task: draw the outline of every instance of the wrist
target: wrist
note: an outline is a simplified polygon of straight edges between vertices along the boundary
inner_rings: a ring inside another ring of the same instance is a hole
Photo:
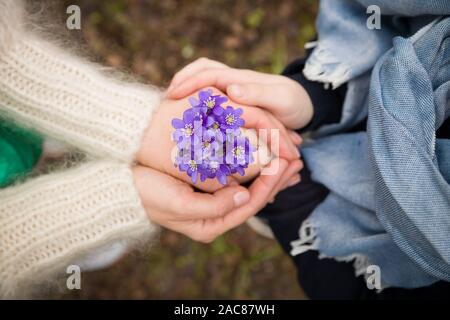
[[[304,127],[310,123],[313,117],[314,113],[313,103],[308,93],[303,86],[302,86],[298,84],[298,85],[301,89],[301,94],[302,96],[301,101],[303,101],[303,104],[301,109],[302,113],[300,120],[296,129],[300,129]]]
[[[290,129],[297,130],[302,128],[308,125],[311,121],[313,117],[314,113],[313,103],[311,98],[307,90],[299,83],[289,78],[288,78],[293,88],[293,107],[295,111],[293,119],[296,119]]]
[[[159,105],[154,112],[147,126],[144,130],[139,148],[136,154],[136,163],[161,171],[164,171],[164,160],[168,160],[163,157],[163,153],[166,153],[167,146],[170,142],[169,120],[164,116],[164,109],[174,106],[167,105],[170,100],[165,99],[161,100]]]

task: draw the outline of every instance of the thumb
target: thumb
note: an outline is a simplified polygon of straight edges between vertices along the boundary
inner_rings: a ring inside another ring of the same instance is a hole
[[[210,219],[222,217],[226,215],[234,209],[241,207],[250,200],[250,193],[245,187],[232,185],[221,189],[212,194],[197,192],[190,190],[189,192],[185,192],[183,196],[180,196],[172,201],[179,201],[177,208],[182,208],[182,215],[179,217],[188,220],[195,219]]]
[[[227,87],[227,93],[232,100],[241,104],[256,106],[267,109],[273,113],[276,113],[280,108],[280,102],[283,99],[279,99],[285,95],[283,87],[277,84],[248,83],[247,83],[243,84],[232,84]]]
[[[303,112],[301,107],[302,101],[300,91],[294,90],[285,84],[277,83],[270,84],[266,83],[247,83],[243,84],[232,84],[227,87],[227,95],[234,101],[241,104],[255,106],[265,109],[271,113],[288,128],[294,128],[298,126],[299,119],[303,118]]]

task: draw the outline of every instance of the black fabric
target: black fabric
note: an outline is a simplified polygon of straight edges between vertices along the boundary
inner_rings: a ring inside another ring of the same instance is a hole
[[[325,89],[323,83],[310,81],[304,77],[301,71],[307,58],[302,58],[294,61],[286,67],[282,74],[288,77],[302,85],[308,93],[314,107],[314,112],[312,120],[310,121],[308,125],[297,131],[301,133],[314,130],[325,124],[335,123],[339,121],[347,87],[345,84],[335,90]]]
[[[441,281],[427,287],[415,289],[389,288],[378,293],[374,290],[368,289],[363,276],[355,277],[352,263],[344,262],[338,262],[333,259],[319,259],[317,251],[309,251],[294,257],[290,256],[291,242],[298,239],[300,226],[311,213],[326,197],[329,191],[326,187],[311,180],[309,169],[306,164],[301,173],[302,179],[300,183],[281,192],[277,196],[275,202],[266,206],[257,216],[267,221],[275,236],[285,252],[291,257],[298,271],[298,282],[310,299],[372,299],[376,300],[395,299],[441,299],[450,298],[450,283]],[[299,59],[292,63],[284,70],[283,74],[300,83],[307,91],[313,103],[314,109],[314,116],[308,126],[299,132],[303,132],[316,129],[322,125],[339,122],[346,90],[345,85],[335,90],[326,90],[323,84],[307,80],[302,73],[305,59]],[[447,120],[437,132],[437,138],[450,138],[450,120]],[[348,131],[353,132],[365,130],[366,119]]]

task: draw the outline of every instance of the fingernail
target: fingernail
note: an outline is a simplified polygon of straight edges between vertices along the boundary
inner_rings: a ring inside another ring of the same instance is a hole
[[[235,186],[239,185],[237,181],[233,180],[232,179],[229,183],[229,186]]]
[[[243,95],[243,91],[241,87],[241,86],[233,84],[234,85],[230,85],[228,88],[230,95],[231,95],[235,97],[239,97]]]
[[[298,133],[294,131],[290,131],[290,133],[294,140],[295,140],[299,143],[303,142],[302,141],[302,138]]]
[[[294,146],[293,149],[295,153],[298,158],[300,157],[300,153],[297,147]]]
[[[243,191],[236,193],[233,198],[234,198],[234,203],[236,207],[238,207],[244,204],[248,201],[250,197],[248,192],[244,191]]]
[[[297,137],[301,140],[302,140],[302,138],[300,134],[299,134],[295,131],[290,131],[294,134],[293,135]]]
[[[297,177],[294,179],[290,182],[289,181],[288,187],[291,187],[299,183],[301,179],[300,177]]]

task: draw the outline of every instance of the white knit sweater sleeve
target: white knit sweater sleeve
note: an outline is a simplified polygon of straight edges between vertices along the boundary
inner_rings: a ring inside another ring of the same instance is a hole
[[[0,191],[0,297],[21,296],[35,283],[51,279],[53,274],[64,272],[68,265],[92,251],[118,240],[140,240],[154,233],[157,227],[150,222],[140,201],[129,166],[142,141],[145,129],[149,124],[153,110],[159,105],[160,95],[158,90],[140,85],[116,80],[103,74],[97,67],[61,49],[33,33],[26,33],[22,27],[22,22],[26,20],[21,0],[0,0],[0,115],[78,148],[96,158],[107,158],[112,160],[98,160],[62,172],[45,175]]]
[[[105,76],[97,67],[32,34],[21,34],[4,50],[0,51],[0,115],[13,119],[23,125],[35,128],[45,135],[58,139],[74,146],[91,155],[128,161],[132,160],[140,145],[145,129],[149,125],[152,112],[160,103],[160,91],[151,87],[116,80],[112,77]]]
[[[126,164],[104,161],[99,161],[86,164],[77,168],[40,177],[23,184],[0,191],[0,297],[20,296],[35,283],[51,279],[55,273],[64,273],[69,265],[88,252],[116,240],[141,240],[146,236],[151,236],[157,229],[149,220],[142,206],[133,182],[132,173]]]

